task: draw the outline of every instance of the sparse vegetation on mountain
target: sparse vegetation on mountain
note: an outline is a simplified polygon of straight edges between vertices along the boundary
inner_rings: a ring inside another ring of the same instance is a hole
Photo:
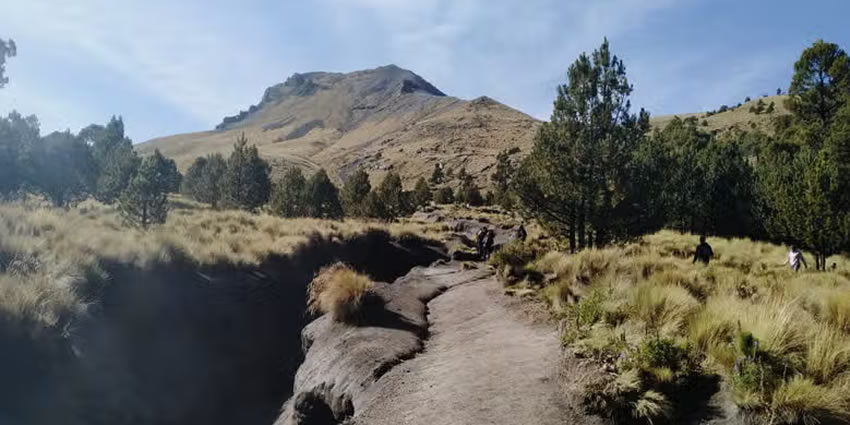
[[[250,210],[255,210],[266,203],[269,198],[271,189],[270,174],[270,168],[267,162],[260,158],[256,146],[248,146],[247,138],[242,134],[237,140],[232,152],[227,162],[227,168],[223,181],[223,201],[228,207]]]
[[[754,105],[749,108],[749,112],[754,114],[759,115],[765,112],[766,105],[763,99],[759,99],[756,103],[756,105]]]

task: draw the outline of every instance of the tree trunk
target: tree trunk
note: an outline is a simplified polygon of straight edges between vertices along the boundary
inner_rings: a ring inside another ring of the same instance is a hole
[[[585,242],[586,238],[585,231],[585,219],[586,221],[585,212],[585,202],[583,198],[580,204],[577,214],[577,222],[578,244],[578,249],[580,250],[584,249],[586,245]]]
[[[574,254],[576,251],[576,210],[574,205],[571,205],[570,209],[569,228],[569,236],[570,252]]]

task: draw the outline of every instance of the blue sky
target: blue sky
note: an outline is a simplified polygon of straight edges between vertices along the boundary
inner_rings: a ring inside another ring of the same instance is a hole
[[[549,118],[555,86],[565,79],[566,69],[582,51],[592,51],[607,35],[616,54],[623,58],[635,90],[632,103],[656,115],[712,109],[788,86],[794,60],[804,48],[820,37],[850,49],[850,27],[844,21],[850,14],[850,0],[812,0],[805,2],[786,0],[363,0],[178,0],[0,0],[0,38],[13,38],[18,44],[18,56],[6,63],[10,84],[0,92],[0,115],[14,110],[39,116],[43,132],[68,129],[75,131],[92,122],[103,123],[113,114],[123,115],[128,134],[137,142],[175,133],[210,129],[224,117],[257,102],[265,89],[295,72],[356,70],[394,63],[418,73],[445,92],[465,99],[488,95],[539,118]]]

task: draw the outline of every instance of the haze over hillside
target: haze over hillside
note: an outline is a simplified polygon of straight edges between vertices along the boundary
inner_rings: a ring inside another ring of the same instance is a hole
[[[136,146],[141,153],[149,153],[156,149],[175,160],[184,171],[196,157],[215,152],[227,154],[238,136],[244,133],[251,144],[257,144],[261,155],[270,162],[276,175],[289,166],[299,166],[309,173],[323,166],[334,179],[341,180],[357,167],[363,167],[376,182],[390,169],[397,170],[408,184],[420,176],[428,177],[436,164],[455,170],[465,167],[480,185],[488,186],[498,152],[513,148],[517,156],[529,150],[540,121],[487,97],[481,97],[470,101],[448,96],[417,74],[393,65],[349,73],[314,72],[292,75],[285,82],[268,88],[259,103],[236,115],[224,118],[215,130],[158,138]],[[782,96],[763,99],[768,103],[775,101],[777,110],[771,114],[754,114],[748,111],[757,100],[718,114],[695,113],[652,117],[654,126],[664,125],[675,116],[699,118],[705,129],[722,131],[735,127],[745,130],[753,128],[769,129],[770,117],[785,112]]]
[[[498,151],[515,146],[525,150],[531,147],[538,121],[525,114],[486,97],[468,101],[448,96],[413,72],[391,65],[374,69],[343,74],[318,72],[293,75],[283,83],[268,88],[258,104],[235,116],[225,118],[216,130],[161,138],[137,146],[143,154],[158,149],[165,155],[175,159],[183,170],[197,157],[212,152],[228,153],[237,137],[244,132],[250,143],[258,145],[261,155],[271,162],[276,174],[291,164],[310,170],[325,167],[333,178],[341,178],[357,167],[363,167],[376,179],[391,169],[398,171],[406,180],[429,175],[437,163],[458,170],[463,166],[482,184],[486,182]]]

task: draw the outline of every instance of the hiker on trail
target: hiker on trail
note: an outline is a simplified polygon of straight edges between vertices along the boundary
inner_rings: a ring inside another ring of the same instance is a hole
[[[804,257],[802,253],[796,246],[792,246],[787,258],[783,265],[790,264],[791,269],[798,273],[801,262],[807,269],[808,267]]]
[[[700,236],[700,242],[696,249],[693,260],[694,265],[698,261],[708,265],[710,261],[713,256],[713,251],[710,245],[706,241],[706,236]]]
[[[486,227],[481,227],[477,233],[476,240],[478,255],[481,260],[484,260],[486,256],[485,247],[486,249],[486,240],[488,232]]]
[[[527,236],[527,232],[522,223],[521,222],[515,230],[515,238],[520,241],[524,242]]]
[[[487,230],[485,245],[486,260],[487,258],[488,260],[493,251],[494,245],[495,233],[492,228]]]

